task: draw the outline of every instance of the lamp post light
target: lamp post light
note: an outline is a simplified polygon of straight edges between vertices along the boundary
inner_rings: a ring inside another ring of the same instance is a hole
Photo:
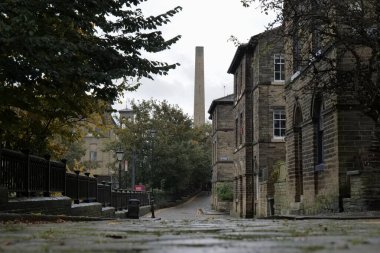
[[[116,156],[117,160],[119,163],[119,187],[121,190],[121,177],[122,179],[121,174],[122,169],[121,166],[121,161],[123,160],[124,152],[120,147],[116,152]]]

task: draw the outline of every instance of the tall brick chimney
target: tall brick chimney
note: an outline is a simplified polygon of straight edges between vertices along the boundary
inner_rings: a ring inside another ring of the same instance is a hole
[[[196,127],[201,126],[205,124],[205,103],[204,80],[204,48],[199,46],[196,47],[195,62],[195,76],[194,99],[194,126]]]

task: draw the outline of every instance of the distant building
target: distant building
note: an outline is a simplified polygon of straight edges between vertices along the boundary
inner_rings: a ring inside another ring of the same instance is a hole
[[[114,152],[106,150],[106,146],[112,141],[115,141],[117,137],[114,130],[117,126],[116,122],[115,122],[110,113],[103,116],[103,122],[96,129],[95,125],[93,131],[88,131],[83,139],[86,152],[84,156],[80,160],[85,166],[88,171],[92,174],[101,176],[105,179],[110,180],[114,172],[116,158]]]
[[[220,211],[230,211],[232,200],[219,199],[218,190],[222,187],[233,190],[233,161],[234,139],[233,99],[234,98],[233,94],[217,99],[213,100],[209,109],[208,112],[212,121],[212,205],[213,209]]]
[[[273,181],[271,177],[275,164],[285,160],[285,126],[286,122],[284,93],[285,75],[285,63],[283,51],[284,44],[278,33],[280,29],[275,29],[253,36],[248,43],[239,46],[227,72],[234,75],[234,119],[235,123],[234,146],[234,200],[231,214],[238,217],[267,216],[273,214],[274,202],[274,192]]]
[[[128,121],[129,121],[133,122],[134,120],[134,114],[133,110],[127,107],[124,109],[122,109],[117,112],[119,112],[120,122],[120,127],[122,128],[124,127],[123,122]]]

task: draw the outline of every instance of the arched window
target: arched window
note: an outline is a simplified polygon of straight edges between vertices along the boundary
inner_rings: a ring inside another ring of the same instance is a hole
[[[324,159],[324,149],[323,145],[324,133],[324,122],[322,113],[323,109],[323,103],[321,103],[320,106],[318,118],[317,131],[317,164],[319,164],[323,163]]]
[[[313,113],[315,125],[316,146],[315,148],[316,154],[315,167],[315,171],[320,171],[324,169],[324,119],[323,114],[324,108],[324,104],[322,96],[319,95],[315,97],[314,104]]]
[[[294,137],[294,152],[295,158],[294,156],[295,164],[294,170],[295,176],[295,202],[300,202],[303,194],[303,160],[302,143],[303,145],[302,136],[302,126],[303,118],[301,108],[298,102],[294,109],[293,115]]]

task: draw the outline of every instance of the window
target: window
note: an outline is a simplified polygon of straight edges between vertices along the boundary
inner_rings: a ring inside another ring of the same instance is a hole
[[[286,124],[286,120],[285,111],[283,110],[275,110],[273,113],[273,137],[278,139],[282,138],[281,139],[285,137]]]
[[[216,129],[216,124],[217,118],[216,117],[217,113],[216,112],[216,108],[215,108],[212,119],[212,129],[215,133]]]
[[[216,163],[217,161],[217,141],[215,138],[213,145],[213,162]]]
[[[319,111],[318,119],[317,124],[317,164],[323,164],[324,158],[324,152],[323,143],[324,133],[323,135],[324,129],[324,125],[322,112],[323,110],[323,103],[321,103]]]
[[[284,81],[285,79],[285,61],[283,55],[279,54],[276,54],[274,57],[274,80],[277,81]]]
[[[97,159],[97,152],[95,151],[90,151],[90,161],[96,161]]]
[[[243,79],[243,68],[242,63],[239,68],[239,73],[240,71],[239,77],[240,75],[239,82],[239,97],[242,93],[242,89],[243,89],[242,85]]]
[[[235,145],[236,149],[238,146],[238,142],[239,138],[238,140],[239,134],[238,136],[239,131],[239,127],[238,120],[236,117],[235,122]]]
[[[240,113],[240,125],[239,140],[241,145],[243,142],[243,134],[244,130],[243,123],[243,113]]]

